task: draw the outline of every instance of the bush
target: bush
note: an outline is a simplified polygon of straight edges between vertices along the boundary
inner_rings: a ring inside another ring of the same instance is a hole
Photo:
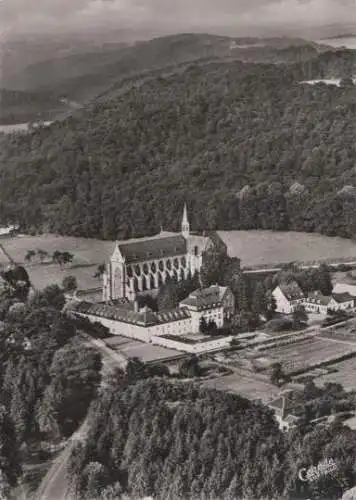
[[[293,329],[293,321],[288,318],[282,317],[280,318],[275,318],[271,320],[265,325],[266,329],[267,330],[275,332],[279,332]]]

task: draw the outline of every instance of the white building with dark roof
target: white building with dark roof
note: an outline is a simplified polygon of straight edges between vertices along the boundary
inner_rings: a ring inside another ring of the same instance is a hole
[[[305,298],[303,304],[305,308],[306,312],[310,312],[313,313],[326,315],[328,313],[329,305],[331,300],[331,296],[326,296],[322,294],[318,291],[314,291],[309,293]]]
[[[186,205],[185,204],[181,226],[181,233],[170,233],[162,232],[156,236],[123,243],[116,243],[103,277],[103,300],[107,301],[123,297],[133,301],[137,293],[160,288],[169,278],[174,278],[178,281],[184,280],[200,271],[205,253],[212,249],[217,249],[227,252],[226,246],[215,232],[205,236],[191,234],[188,218]]]
[[[305,296],[303,292],[299,286],[295,281],[288,283],[282,283],[275,288],[272,293],[274,298],[276,302],[276,311],[281,313],[288,314],[292,314],[295,308],[299,305],[303,303]]]
[[[352,310],[354,307],[355,300],[353,296],[352,296],[347,292],[343,292],[345,293],[333,293],[330,301],[328,305],[328,309],[335,311],[344,310],[344,311],[348,310]]]
[[[124,336],[151,343],[153,337],[168,335],[178,337],[193,333],[199,333],[201,316],[208,320],[214,320],[217,326],[221,327],[234,311],[234,305],[231,301],[232,293],[229,287],[212,286],[208,288],[195,291],[186,299],[181,302],[179,308],[155,312],[146,307],[139,309],[137,302],[131,303],[126,299],[117,299],[110,303],[72,302],[67,305],[67,312],[76,316],[88,318],[92,323],[99,322],[108,328],[111,334]]]
[[[185,299],[180,303],[180,307],[188,309],[191,317],[191,333],[198,333],[200,328],[200,321],[203,316],[208,324],[209,321],[214,321],[219,329],[223,327],[224,323],[233,316],[235,309],[235,301],[233,293],[229,287],[221,287],[217,285],[213,285],[204,289],[199,289],[193,292]]]

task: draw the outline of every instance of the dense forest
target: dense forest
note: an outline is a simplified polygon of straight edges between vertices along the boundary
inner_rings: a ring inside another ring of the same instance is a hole
[[[253,64],[234,61],[194,63],[130,80],[65,120],[25,135],[9,135],[0,139],[0,222],[17,221],[25,231],[48,230],[56,233],[111,239],[147,235],[158,231],[161,225],[166,229],[177,229],[183,202],[188,201],[193,229],[247,229],[302,230],[351,237],[356,231],[356,172],[355,168],[356,88],[346,77],[340,87],[323,84],[311,85],[300,83],[307,77],[347,76],[354,67],[355,51],[323,53],[314,61],[289,65]]]
[[[318,498],[330,500],[341,497],[342,492],[353,485],[355,480],[356,432],[339,424],[329,426],[311,427],[305,419],[293,431],[281,433],[271,411],[264,406],[250,402],[238,396],[200,388],[192,383],[171,383],[159,378],[129,383],[125,376],[116,376],[93,405],[89,414],[89,433],[85,444],[79,444],[72,454],[70,470],[72,488],[78,498],[112,499],[153,497],[158,500],[203,499],[283,498],[287,499]],[[331,458],[337,465],[337,474],[320,476],[315,482],[305,483],[298,479],[298,470],[318,463]],[[305,399],[313,402],[314,408],[318,405],[313,384],[306,389]],[[332,393],[345,397],[336,386]],[[325,396],[319,406],[330,404]]]
[[[15,488],[19,480],[26,478],[30,468],[22,465],[43,462],[48,456],[48,450],[73,433],[86,416],[89,405],[96,396],[101,379],[101,357],[97,351],[84,345],[79,336],[73,321],[61,312],[65,301],[63,291],[57,285],[49,286],[40,292],[29,292],[26,298],[23,293],[22,280],[16,280],[21,288],[21,295],[16,290],[16,285],[1,290],[0,299],[0,436],[1,443],[0,460],[0,495],[2,499],[11,498],[10,492]]]

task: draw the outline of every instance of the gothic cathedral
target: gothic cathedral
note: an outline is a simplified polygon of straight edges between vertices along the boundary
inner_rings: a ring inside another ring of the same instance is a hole
[[[121,243],[116,242],[114,250],[107,265],[103,278],[103,300],[107,302],[125,298],[133,302],[137,294],[151,290],[158,289],[170,278],[174,278],[178,281],[186,279],[200,271],[203,261],[206,252],[219,246],[219,250],[226,251],[226,247],[216,233],[210,233],[207,237],[191,233],[186,203],[184,207],[180,233],[171,233],[162,231],[156,236]]]

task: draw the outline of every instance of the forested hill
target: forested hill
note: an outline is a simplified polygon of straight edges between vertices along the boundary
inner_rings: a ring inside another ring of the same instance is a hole
[[[33,94],[30,107],[26,101],[21,109],[14,103],[1,102],[0,123],[26,121],[38,120],[40,114],[53,110],[51,117],[62,114],[58,109],[58,101],[62,99],[82,104],[104,92],[119,80],[146,71],[157,70],[171,66],[202,59],[232,59],[251,62],[290,63],[312,60],[321,52],[328,50],[327,46],[296,38],[235,38],[199,33],[188,33],[161,37],[132,44],[110,43],[98,45],[90,41],[84,46],[74,44],[70,49],[62,50],[54,43],[51,50],[51,41],[36,45],[36,49],[30,44],[21,44],[4,51],[1,85],[9,89]],[[47,94],[52,94],[56,100],[49,109]],[[48,57],[40,55],[44,50]],[[44,49],[49,45],[48,51]]]
[[[5,57],[3,75],[1,84],[7,88],[28,91],[51,91],[56,95],[81,102],[102,92],[118,79],[142,71],[199,59],[217,57],[221,58],[228,57],[251,62],[292,62],[311,59],[317,56],[320,51],[328,50],[326,46],[302,39],[284,38],[235,38],[199,33],[187,33],[160,37],[127,45],[114,43],[104,44],[100,47],[92,47],[89,41],[86,52],[83,48],[77,53],[62,54],[59,58],[55,51],[51,57],[40,61],[24,63],[18,67],[10,56]],[[17,47],[15,52],[25,52],[27,47]]]
[[[351,237],[356,229],[356,184],[355,151],[356,121],[356,89],[349,81],[340,87],[302,84],[308,63],[301,63],[297,66],[258,64],[224,61],[187,65],[127,82],[122,90],[118,89],[64,121],[26,135],[2,137],[0,147],[0,221],[17,220],[24,230],[46,229],[58,233],[108,238],[138,236],[158,231],[161,224],[167,229],[177,228],[184,200],[188,202],[194,229],[216,229],[263,228],[317,231]],[[339,51],[340,67],[350,55]],[[320,66],[327,72],[326,55],[322,53]],[[335,54],[328,56],[335,70]],[[312,76],[317,76],[317,62]]]

